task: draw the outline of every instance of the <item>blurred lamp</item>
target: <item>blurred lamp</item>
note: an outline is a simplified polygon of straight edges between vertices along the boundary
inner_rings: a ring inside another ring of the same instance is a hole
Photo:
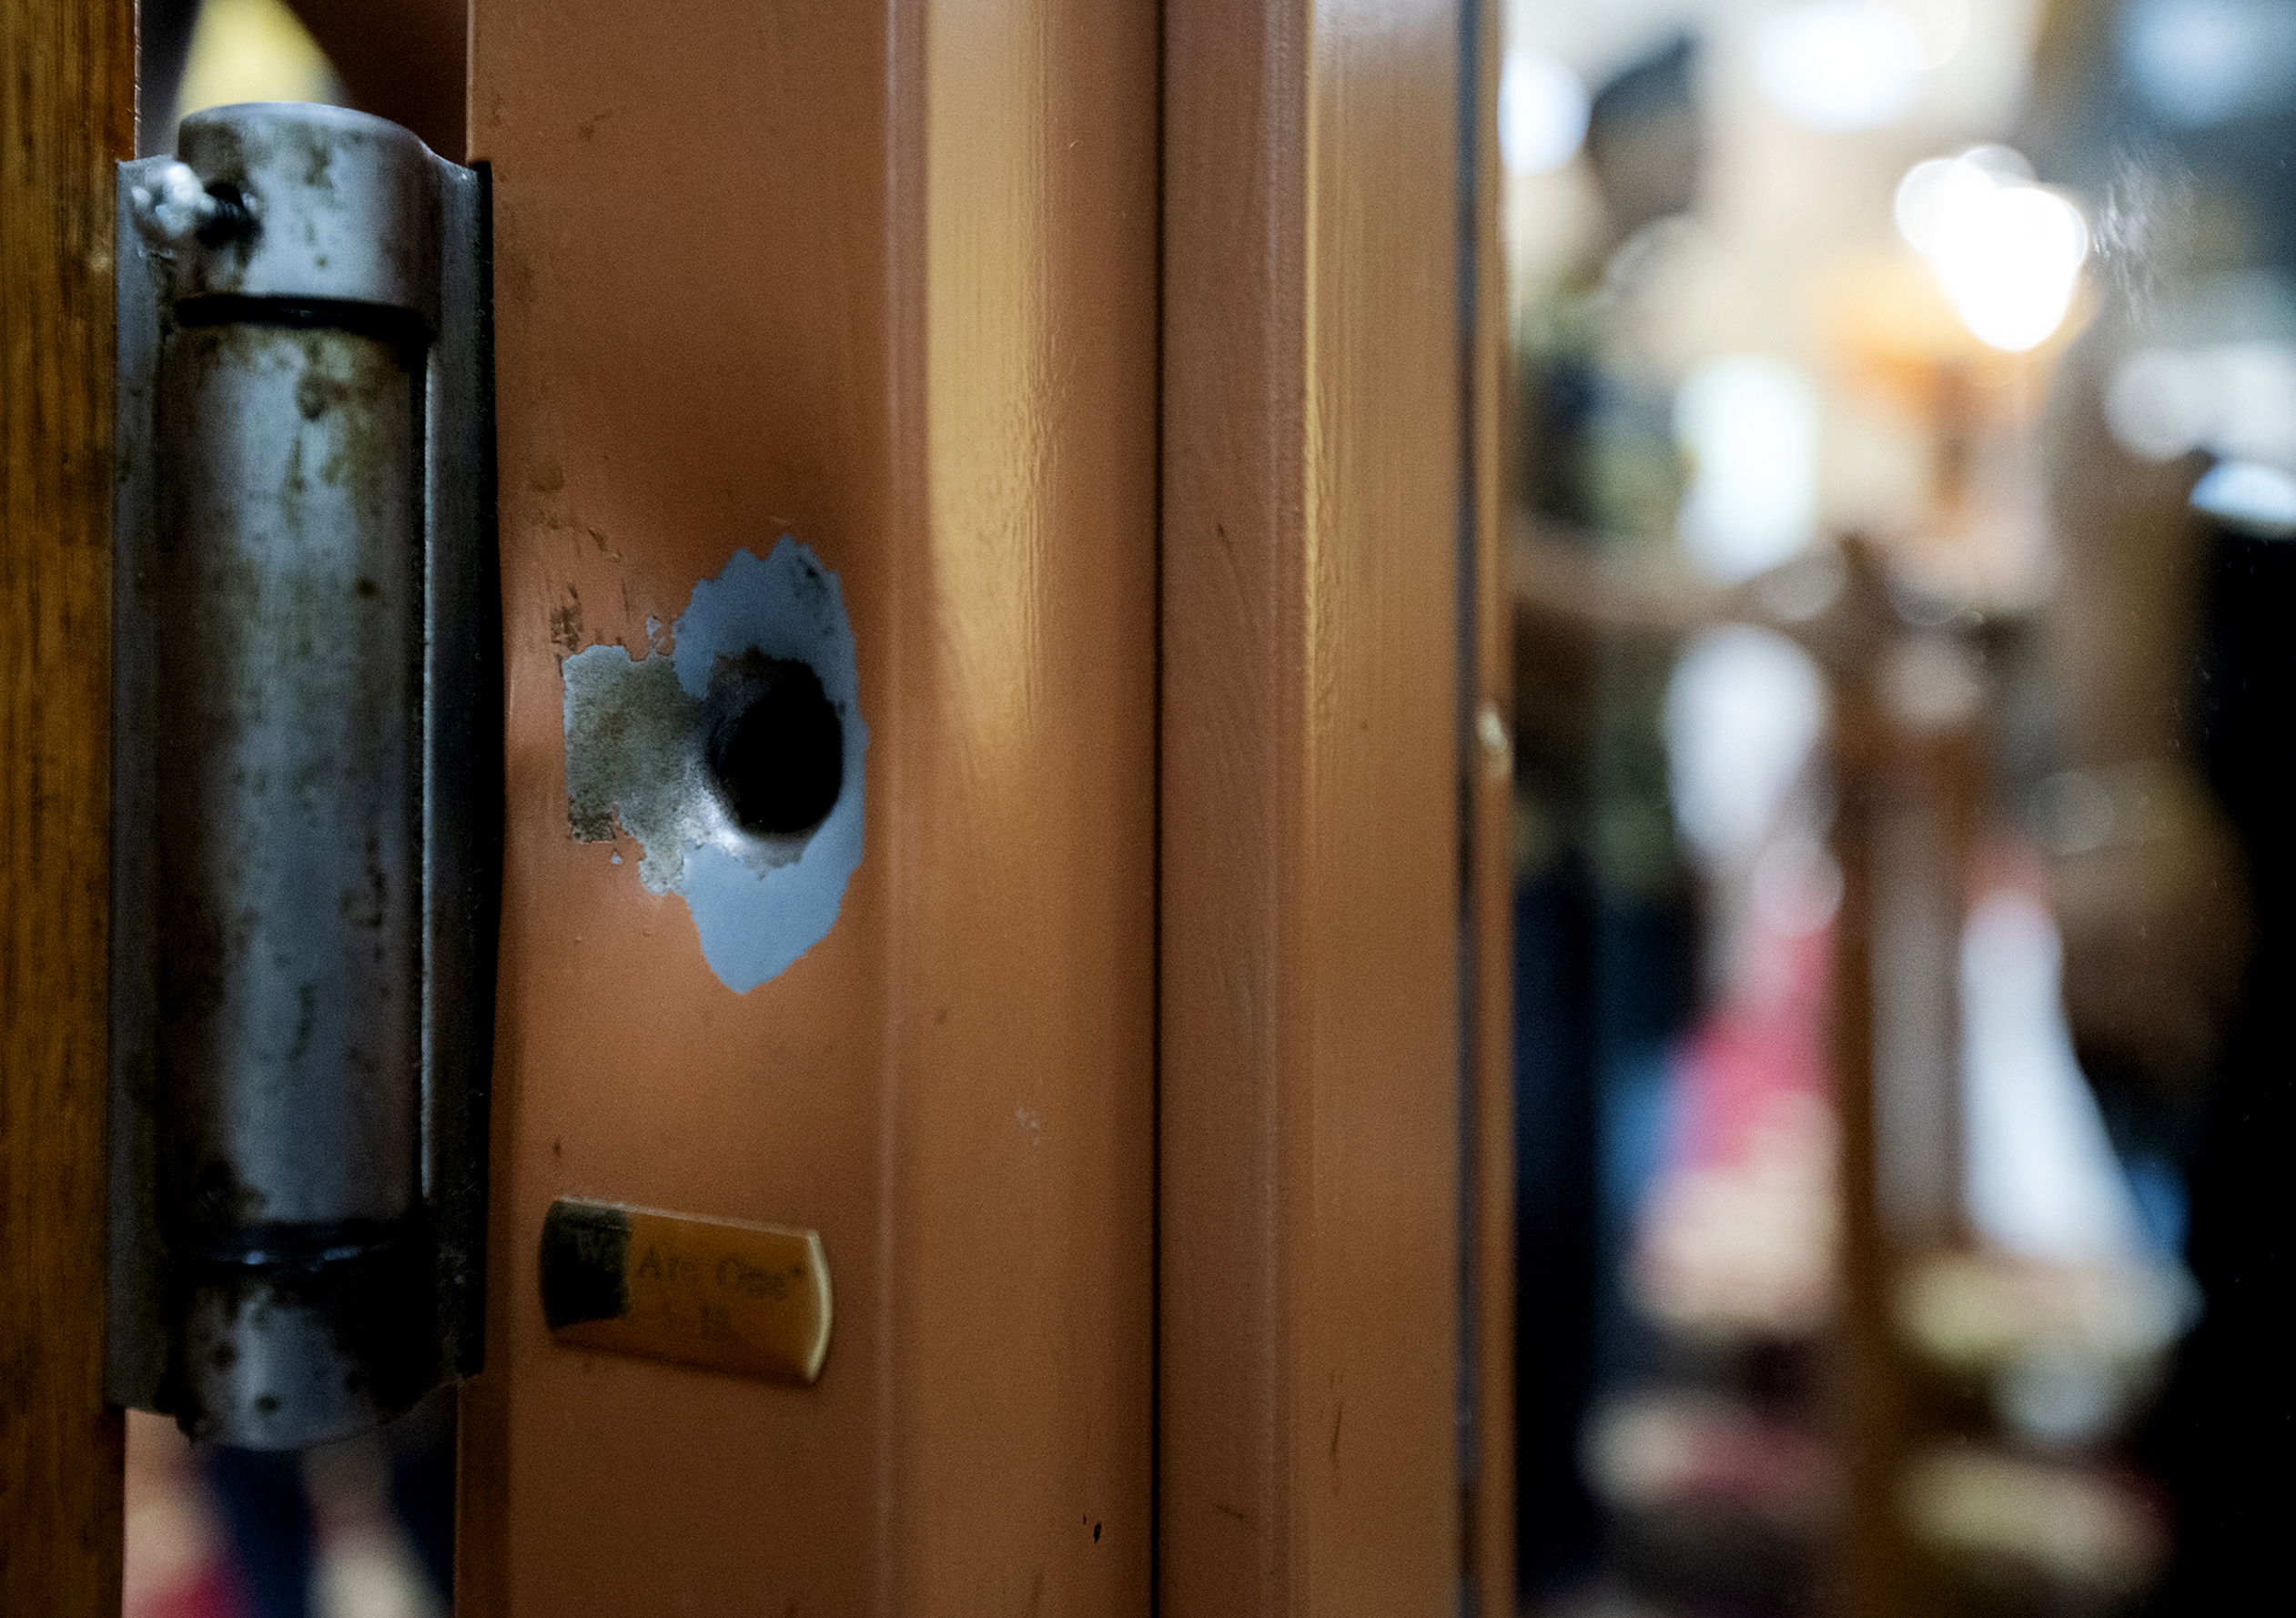
[[[1526,176],[1548,173],[1564,166],[1580,148],[1587,130],[1591,103],[1586,86],[1567,65],[1548,54],[1521,48],[1507,54],[1498,92],[1499,141],[1503,166],[1511,175]]]
[[[1990,147],[1916,165],[1899,184],[1895,205],[1896,223],[1904,238],[1930,260],[1961,319],[1982,343],[2004,352],[2021,352],[2038,346],[2058,330],[2069,311],[2089,248],[2088,229],[2079,210],[2058,193],[2032,183],[2030,167],[2008,148]]]

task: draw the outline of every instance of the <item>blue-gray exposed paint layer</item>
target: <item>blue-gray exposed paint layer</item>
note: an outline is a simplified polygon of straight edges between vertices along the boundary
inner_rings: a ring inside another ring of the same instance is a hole
[[[674,650],[633,660],[621,646],[595,645],[562,662],[570,825],[579,841],[612,841],[617,822],[644,849],[638,874],[650,891],[685,898],[708,966],[731,989],[743,993],[778,975],[830,931],[863,850],[865,725],[860,713],[855,647],[836,578],[804,546],[784,535],[764,561],[741,549],[719,576],[697,583],[685,612],[669,631]],[[759,836],[736,825],[710,782],[703,756],[703,713],[713,672],[750,652],[809,664],[840,720],[844,767],[841,791],[827,816],[809,833],[791,837]]]

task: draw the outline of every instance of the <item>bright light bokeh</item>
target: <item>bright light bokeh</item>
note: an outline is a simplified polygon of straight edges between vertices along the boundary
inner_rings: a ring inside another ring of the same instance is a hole
[[[1502,163],[1510,174],[1527,177],[1559,169],[1576,154],[1583,141],[1589,121],[1590,97],[1585,85],[1568,66],[1549,54],[1520,48],[1508,54],[1502,71],[1498,95],[1499,141]]]
[[[1920,54],[1915,65],[1926,71],[1941,67],[1957,56],[1968,39],[1972,20],[1969,0],[1901,0],[1896,8],[1904,16],[1920,42]]]
[[[2139,351],[2118,367],[2104,398],[2108,424],[2121,445],[2145,459],[2159,462],[2201,449],[2220,458],[2296,470],[2296,343],[2259,339],[2182,348],[2157,348]]]
[[[1949,32],[1929,40],[1898,7],[1873,0],[1799,0],[1771,14],[1758,27],[1752,40],[1754,78],[1765,97],[1789,119],[1816,131],[1843,132],[1883,127],[1901,120],[1913,109],[1923,89],[1923,74],[1942,47],[1948,55],[1959,43]]]
[[[1966,1196],[1974,1226],[1992,1247],[2031,1259],[2073,1264],[2131,1260],[2144,1253],[2143,1220],[2074,1052],[2060,994],[2062,947],[2056,923],[2043,902],[2018,890],[1988,895],[1969,914],[1961,939],[1962,1088]]]
[[[1745,354],[1710,360],[1693,372],[1675,395],[1674,433],[1695,470],[1679,517],[1678,538],[1690,562],[1716,583],[1738,583],[1789,559],[1808,545],[1816,527],[1821,401],[1816,385],[1805,372],[1780,359]]]
[[[1751,861],[1775,830],[1781,809],[1805,767],[1823,730],[1828,705],[1822,676],[1810,657],[1793,642],[1770,631],[1742,625],[1727,625],[1705,631],[1687,646],[1669,679],[1663,711],[1671,792],[1679,825],[1691,846],[1709,861],[1723,865]]]
[[[1959,317],[1981,343],[2005,352],[2024,352],[2043,343],[2059,329],[2071,308],[2089,245],[2087,226],[2078,208],[2056,192],[2031,183],[2029,166],[2005,147],[1979,147],[1955,157],[1916,164],[1901,182],[1896,197],[1896,220],[1905,239],[1930,260]]]
[[[2254,462],[2229,460],[2220,463],[2200,479],[2190,495],[2190,505],[2240,531],[2269,538],[2283,539],[2296,535],[2296,478],[2278,468]]]

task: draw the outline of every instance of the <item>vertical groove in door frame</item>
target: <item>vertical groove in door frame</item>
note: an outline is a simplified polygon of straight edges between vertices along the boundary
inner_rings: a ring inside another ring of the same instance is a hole
[[[1159,1276],[1159,1599],[1167,1614],[1453,1612],[1462,1576],[1459,1421],[1461,805],[1458,784],[1461,359],[1456,252],[1459,11],[1441,0],[1398,7],[1342,0],[1168,0],[1165,56]]]
[[[9,1613],[116,1613],[120,1598],[122,1416],[104,1401],[109,725],[114,162],[134,155],[135,26],[128,0],[78,5],[0,0],[5,72],[0,79],[0,758],[6,765],[0,808],[7,831],[0,868],[0,1609]]]

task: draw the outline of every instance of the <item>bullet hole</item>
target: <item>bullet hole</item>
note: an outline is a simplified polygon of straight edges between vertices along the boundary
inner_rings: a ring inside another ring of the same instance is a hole
[[[743,830],[760,836],[792,836],[810,832],[830,814],[844,785],[844,738],[840,719],[814,668],[802,662],[767,657],[753,651],[737,659],[723,660],[713,676],[704,754],[709,774],[730,814]]]
[[[784,535],[765,559],[740,549],[719,575],[697,581],[686,611],[669,625],[651,623],[642,656],[610,642],[583,648],[561,637],[568,828],[577,842],[606,843],[631,864],[647,893],[678,895],[689,908],[703,958],[724,986],[741,995],[776,976],[827,935],[863,852],[867,733],[859,696],[855,647],[837,579],[806,547]]]

